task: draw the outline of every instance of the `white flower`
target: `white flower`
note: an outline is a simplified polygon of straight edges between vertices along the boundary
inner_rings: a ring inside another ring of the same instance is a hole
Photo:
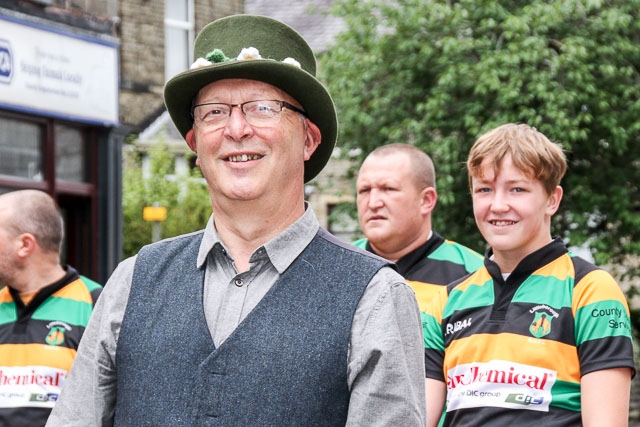
[[[191,70],[196,69],[211,65],[212,65],[212,63],[204,58],[201,57],[194,61],[190,67]]]
[[[238,61],[248,60],[261,59],[260,53],[259,53],[258,49],[257,49],[253,47],[248,47],[250,48],[243,48],[237,58]]]
[[[301,68],[301,64],[296,60],[294,58],[288,57],[281,62],[295,66],[298,68]]]

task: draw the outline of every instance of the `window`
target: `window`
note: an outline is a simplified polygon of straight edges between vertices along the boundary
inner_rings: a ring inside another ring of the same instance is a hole
[[[192,55],[194,35],[194,23],[193,0],[165,0],[165,80],[168,80],[180,72],[187,70],[193,61]]]
[[[49,191],[83,194],[92,194],[95,190],[97,159],[96,139],[94,128],[53,119],[39,118],[0,111],[0,185],[16,188],[36,188]]]
[[[31,122],[14,120],[10,118],[0,117],[0,174],[35,181],[43,181],[43,162],[44,126]]]
[[[90,157],[85,150],[86,145],[84,133],[79,129],[59,124],[54,124],[55,142],[55,157],[56,179],[77,182],[90,182],[90,178],[87,164]]]

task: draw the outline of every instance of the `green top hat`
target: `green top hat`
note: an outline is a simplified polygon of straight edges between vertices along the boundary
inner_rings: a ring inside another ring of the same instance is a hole
[[[308,182],[320,172],[329,160],[337,139],[337,118],[334,104],[327,90],[316,78],[316,62],[312,50],[300,34],[282,22],[267,17],[252,15],[233,15],[211,22],[202,29],[195,40],[194,56],[196,60],[190,69],[175,76],[166,83],[164,90],[165,105],[177,128],[184,137],[194,124],[190,110],[194,99],[200,89],[208,84],[222,79],[235,78],[256,80],[270,84],[283,90],[299,102],[311,121],[319,127],[322,136],[321,143],[312,156],[305,164],[304,181]]]

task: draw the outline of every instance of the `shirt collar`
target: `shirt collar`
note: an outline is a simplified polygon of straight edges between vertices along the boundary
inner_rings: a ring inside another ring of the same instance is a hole
[[[271,240],[262,246],[265,250],[271,262],[279,273],[282,274],[312,240],[317,233],[319,228],[319,223],[315,214],[305,201],[305,211],[302,216],[286,229]],[[222,249],[226,250],[216,231],[214,223],[214,214],[212,214],[207,223],[199,250],[197,261],[198,268],[200,268],[205,264],[208,255],[216,245],[220,245]],[[262,248],[257,248],[250,258],[253,258],[255,253]]]

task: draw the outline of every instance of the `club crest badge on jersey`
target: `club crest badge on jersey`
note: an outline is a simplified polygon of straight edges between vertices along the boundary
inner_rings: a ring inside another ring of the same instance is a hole
[[[45,342],[50,345],[54,346],[58,346],[62,345],[65,341],[65,336],[66,332],[71,330],[71,327],[67,324],[63,322],[52,322],[47,325],[49,332],[45,338]]]
[[[551,324],[553,317],[548,314],[544,312],[535,312],[533,321],[530,326],[529,330],[535,338],[541,338],[547,335],[551,332]]]

